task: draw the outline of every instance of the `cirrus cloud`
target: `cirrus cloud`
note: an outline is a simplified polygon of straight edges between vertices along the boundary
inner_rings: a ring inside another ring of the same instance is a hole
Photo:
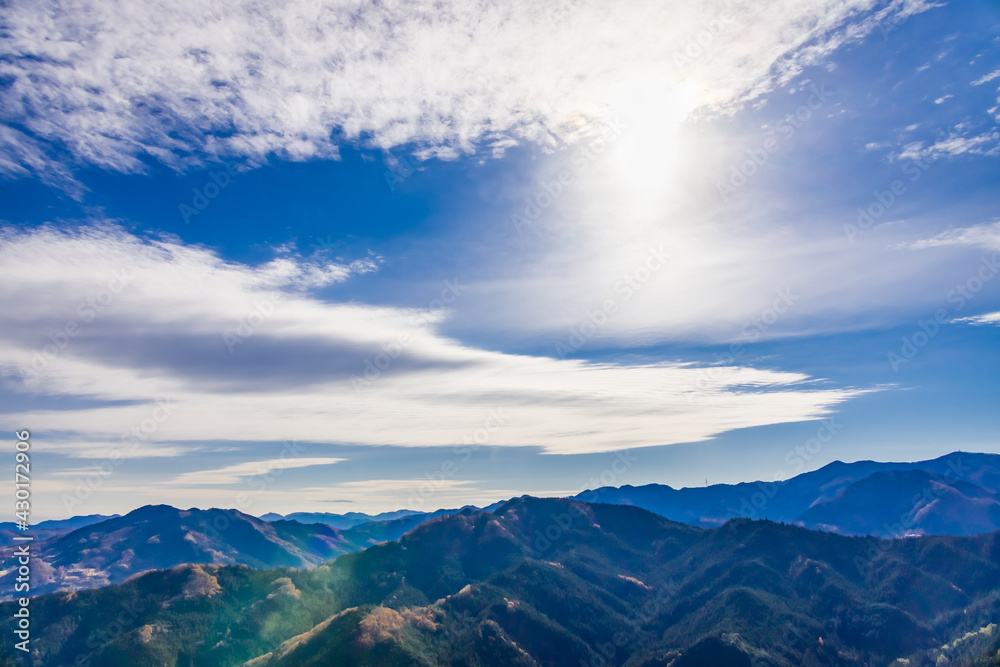
[[[210,251],[168,240],[144,241],[112,226],[81,232],[63,232],[50,229],[5,234],[0,242],[0,279],[8,286],[2,306],[10,315],[0,333],[0,363],[11,389],[50,401],[52,405],[18,415],[86,448],[88,442],[112,442],[149,418],[152,403],[165,398],[172,408],[147,440],[186,447],[211,441],[250,442],[287,440],[367,445],[448,446],[470,441],[491,409],[502,415],[503,426],[490,432],[490,446],[533,446],[558,454],[594,452],[705,440],[730,429],[820,418],[863,390],[825,386],[804,374],[733,366],[700,367],[678,362],[625,365],[508,354],[470,347],[440,334],[437,327],[448,315],[442,310],[378,307],[325,301],[298,289],[301,271],[286,266],[284,283],[276,283],[271,265],[255,268],[221,260]],[[227,346],[226,335],[250,320],[263,301],[276,304],[235,347]],[[128,273],[128,283],[105,305],[92,295],[102,295],[119,266]],[[79,314],[92,303],[102,308],[88,321]],[[31,293],[50,295],[44,303],[32,308]],[[48,359],[44,367],[35,368],[39,353]]]
[[[383,149],[406,146],[422,157],[450,157],[483,149],[497,151],[522,142],[551,147],[569,139],[585,121],[619,102],[622,80],[638,77],[664,91],[680,120],[698,106],[726,111],[756,97],[843,44],[933,5],[923,0],[829,0],[757,2],[714,0],[698,3],[577,0],[563,4],[405,1],[380,2],[283,0],[279,2],[162,0],[142,4],[85,0],[68,5],[51,0],[14,0],[6,5],[0,69],[0,118],[8,127],[0,136],[0,169],[9,174],[35,173],[54,183],[71,181],[66,163],[130,172],[142,171],[146,156],[179,169],[209,160],[240,158],[257,165],[271,155],[293,160],[335,158],[343,141]]]

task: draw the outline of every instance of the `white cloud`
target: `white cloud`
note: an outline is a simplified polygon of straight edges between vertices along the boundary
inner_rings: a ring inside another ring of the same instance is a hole
[[[1000,221],[988,223],[949,230],[931,238],[920,240],[907,245],[909,247],[915,249],[957,245],[964,246],[979,246],[989,250],[1000,251]]]
[[[169,483],[181,485],[205,485],[214,486],[240,483],[249,477],[264,475],[278,471],[294,468],[329,465],[344,462],[344,458],[305,457],[301,458],[290,457],[257,461],[247,461],[217,469],[201,470],[183,473]]]
[[[1000,154],[1000,132],[995,131],[961,136],[952,135],[928,145],[921,142],[914,142],[907,145],[894,159],[901,160],[912,160],[935,159],[943,157],[952,157],[966,154],[991,156]]]
[[[567,3],[401,0],[376,3],[299,0],[262,4],[245,0],[179,0],[131,4],[86,0],[69,5],[53,0],[15,0],[5,5],[4,51],[19,56],[0,61],[2,120],[26,129],[0,133],[0,169],[13,174],[35,172],[52,181],[67,180],[66,162],[121,171],[141,171],[143,154],[179,168],[208,159],[242,158],[258,165],[271,154],[293,160],[337,157],[340,142],[356,142],[384,149],[413,144],[417,155],[449,157],[483,148],[496,151],[519,142],[550,146],[572,137],[579,124],[617,103],[617,88],[626,75],[642,74],[661,88],[680,119],[699,105],[725,111],[759,95],[843,44],[934,5],[918,0],[896,0],[875,13],[876,0],[783,0],[766,3],[712,0],[696,3],[623,0],[617,3],[589,0]]]
[[[457,508],[469,504],[482,507],[500,500],[506,500],[528,492],[524,487],[520,489],[498,488],[484,484],[481,480],[411,478],[407,479],[371,479],[337,483],[317,490],[310,499],[312,511],[330,511],[331,507],[322,505],[325,498],[351,498],[369,513],[388,511],[404,508],[420,511],[430,511],[442,508]],[[564,497],[578,493],[584,489],[564,490],[530,490],[531,495]]]
[[[989,82],[1000,77],[1000,68],[997,69],[972,82],[972,85],[979,86]]]
[[[200,486],[183,487],[174,485],[151,483],[136,485],[125,483],[107,484],[94,491],[94,497],[87,502],[87,512],[114,513],[145,503],[167,503],[180,508],[199,507],[233,508],[258,517],[266,513],[363,511],[372,514],[406,508],[422,511],[459,507],[469,504],[483,506],[523,494],[525,489],[481,488],[478,481],[442,480],[434,482],[432,491],[427,489],[428,479],[373,479],[351,482],[331,482],[323,486],[285,487],[278,484],[267,487],[266,492],[248,485],[216,487]],[[38,480],[38,495],[58,498],[60,494],[76,490],[76,481]],[[532,491],[535,496],[564,496],[579,493],[582,489]],[[64,518],[66,510],[57,506],[45,517]],[[350,497],[351,503],[330,503],[333,499]]]
[[[132,459],[176,458],[188,456],[202,448],[198,446],[178,446],[167,443],[143,442],[125,444],[121,442],[92,440],[81,442],[71,438],[64,439],[52,439],[46,442],[46,451],[55,454],[76,459],[87,459],[116,466],[120,463]],[[56,475],[77,474],[74,468],[50,473]]]
[[[994,312],[981,315],[956,319],[954,322],[968,323],[974,325],[1000,325],[1000,312]]]
[[[468,347],[437,333],[444,313],[324,302],[295,289],[303,273],[290,267],[279,271],[285,282],[275,280],[273,264],[258,270],[221,260],[209,251],[168,241],[145,242],[113,228],[74,233],[47,230],[6,234],[0,243],[0,280],[6,286],[0,304],[7,316],[0,337],[0,365],[12,390],[62,398],[63,405],[18,414],[18,424],[44,424],[52,439],[86,444],[112,442],[190,446],[209,441],[253,442],[286,440],[408,446],[452,446],[477,437],[492,409],[503,415],[503,425],[486,431],[490,446],[537,446],[554,453],[594,452],[704,440],[730,429],[820,418],[861,391],[820,386],[804,374],[722,365],[709,370],[682,363],[621,365],[506,354]],[[230,352],[224,337],[249,322],[248,335]],[[127,273],[128,284],[112,295],[108,286],[119,266]],[[257,318],[249,316],[270,300],[275,307]],[[358,383],[368,368],[370,383]]]
[[[914,215],[914,206],[924,194],[911,186],[886,210],[871,191],[843,202],[836,187],[827,187],[822,195],[803,199],[798,192],[766,185],[764,179],[776,177],[769,163],[728,201],[721,200],[715,184],[732,182],[731,174],[756,164],[747,153],[762,150],[760,142],[720,148],[718,138],[664,140],[673,154],[633,125],[628,127],[584,170],[574,169],[575,151],[562,151],[530,177],[522,191],[510,196],[511,206],[503,231],[492,239],[491,253],[475,266],[475,293],[463,302],[448,330],[464,337],[486,331],[513,345],[530,345],[555,352],[582,340],[587,349],[645,347],[666,342],[726,343],[829,333],[900,324],[938,306],[946,292],[940,276],[960,269],[957,259],[929,253],[892,252],[893,246],[943,224],[936,209]],[[559,198],[518,231],[510,216],[529,217],[525,199],[539,200],[561,169],[574,177]],[[810,163],[784,153],[792,163],[810,170]],[[731,162],[703,156],[727,155],[721,150],[732,150]],[[660,263],[653,252],[670,256]],[[886,185],[899,174],[887,174]],[[493,251],[504,243],[508,252]],[[639,289],[628,285],[636,277]]]

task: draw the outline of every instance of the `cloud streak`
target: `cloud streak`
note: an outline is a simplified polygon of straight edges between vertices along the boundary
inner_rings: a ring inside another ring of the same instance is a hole
[[[1000,251],[1000,222],[993,222],[948,230],[928,239],[923,239],[912,243],[907,246],[914,249],[921,249],[948,246],[976,246],[995,251]]]
[[[955,320],[953,321],[977,325],[989,325],[1000,326],[1000,311],[976,316],[966,317]]]
[[[278,471],[295,468],[330,465],[343,462],[344,458],[332,458],[316,457],[294,458],[273,458],[265,461],[250,461],[214,469],[189,472],[181,474],[169,483],[178,485],[213,486],[237,484],[250,477],[265,475]]]
[[[18,416],[93,451],[86,443],[114,442],[149,417],[151,403],[168,399],[172,410],[143,445],[191,446],[210,441],[252,442],[288,440],[370,445],[449,446],[469,442],[491,410],[502,410],[505,423],[490,434],[490,446],[535,446],[552,453],[568,454],[700,441],[731,429],[821,418],[860,390],[823,387],[804,374],[730,366],[714,367],[710,384],[702,381],[706,370],[678,362],[626,365],[508,354],[469,347],[439,334],[442,312],[327,302],[299,289],[302,272],[291,267],[276,281],[272,264],[256,268],[222,261],[211,252],[170,241],[143,241],[113,227],[80,233],[50,230],[7,234],[0,245],[0,278],[7,287],[2,306],[11,314],[0,334],[0,362],[10,389],[43,397],[88,398],[87,408],[40,409]],[[117,266],[128,267],[129,283],[93,322],[84,324],[41,372],[31,368],[36,355],[91,294],[99,293]],[[223,337],[265,297],[278,295],[274,311],[230,354]],[[367,360],[377,360],[383,370],[363,383]],[[394,355],[377,356],[402,339],[407,342]],[[46,302],[32,308],[32,293],[50,295]]]

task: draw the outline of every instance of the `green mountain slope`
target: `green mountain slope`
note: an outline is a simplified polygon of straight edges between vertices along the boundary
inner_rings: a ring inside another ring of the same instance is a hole
[[[1000,533],[973,537],[924,537],[888,542],[870,538],[852,538],[764,521],[736,520],[711,531],[677,523],[638,508],[554,499],[519,498],[491,512],[468,510],[424,523],[399,540],[340,558],[312,570],[252,570],[246,567],[188,566],[147,574],[118,586],[32,600],[33,664],[155,665],[285,667],[311,665],[620,665],[630,667],[706,665],[886,665],[905,657],[911,665],[934,664],[942,654],[955,664],[987,654],[998,637],[993,623],[1000,615]],[[10,634],[12,606],[0,608],[0,625]]]
[[[109,518],[35,542],[32,578],[32,595],[68,590],[78,590],[118,583],[146,571],[169,568],[186,563],[217,564],[242,564],[257,568],[292,567],[313,567],[337,556],[362,550],[381,542],[396,539],[427,519],[427,515],[408,516],[388,521],[363,523],[344,531],[325,524],[305,524],[292,520],[279,519],[267,522],[234,510],[208,509],[183,510],[164,505],[142,507],[122,517]],[[0,552],[7,568],[0,571],[0,600],[14,597],[15,562],[9,560],[16,544],[11,540]]]

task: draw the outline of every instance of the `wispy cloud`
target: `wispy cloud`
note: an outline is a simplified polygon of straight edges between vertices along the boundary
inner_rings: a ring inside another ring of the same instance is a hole
[[[301,458],[288,457],[290,458],[278,458],[261,461],[250,461],[215,469],[193,471],[184,473],[174,479],[169,483],[180,485],[206,485],[211,486],[237,484],[249,477],[264,475],[278,471],[295,468],[330,465],[343,462],[344,458],[305,457]]]
[[[258,516],[273,511],[284,514],[296,511],[334,512],[347,510],[374,513],[408,508],[426,511],[428,506],[413,506],[413,491],[428,483],[426,479],[372,479],[341,483],[333,482],[320,486],[291,487],[276,485],[268,487],[266,493],[255,495],[250,487],[236,486],[153,484],[142,486],[118,484],[100,490],[105,506],[112,508],[130,507],[144,503],[168,503],[180,508],[195,507],[234,508]],[[523,489],[488,486],[475,481],[446,480],[436,483],[433,509],[462,507],[467,504],[483,506],[523,494]],[[40,480],[39,492],[54,494],[73,490],[75,482]],[[563,496],[577,493],[583,489],[570,489],[532,492],[537,496]],[[241,496],[251,494],[252,503],[240,502]],[[350,495],[352,500],[346,501],[336,497],[337,493]],[[350,503],[346,508],[330,507],[331,503]]]
[[[991,156],[1000,154],[1000,132],[993,131],[963,136],[953,136],[928,144],[920,142],[914,142],[906,145],[902,151],[894,158],[900,160],[910,160],[933,159],[963,155],[987,155]]]
[[[489,434],[491,446],[536,446],[553,453],[593,452],[703,440],[730,429],[820,418],[860,390],[817,386],[804,374],[733,366],[714,367],[706,384],[704,369],[677,362],[626,365],[498,353],[467,346],[439,334],[440,312],[325,302],[299,290],[301,272],[288,269],[277,282],[271,265],[259,269],[223,261],[209,251],[168,241],[146,242],[113,228],[80,233],[49,230],[7,234],[0,245],[0,278],[7,287],[1,305],[9,314],[0,335],[0,363],[13,389],[42,396],[89,399],[86,408],[36,410],[17,417],[72,436],[77,443],[114,442],[149,417],[153,402],[169,398],[171,412],[148,441],[181,446],[207,441],[297,441],[416,446],[452,446],[469,440],[492,409],[504,410],[504,425]],[[89,323],[80,318],[80,307],[102,291],[118,265],[129,271],[129,284]],[[233,352],[224,339],[268,295],[278,295],[276,307]],[[65,343],[42,371],[33,371],[37,355],[55,351],[53,339]],[[68,321],[77,324],[76,335],[64,336]],[[37,304],[32,295],[48,296]]]
[[[713,0],[697,3],[638,1],[611,3],[589,0],[570,3],[397,1],[349,5],[294,0],[275,4],[215,1],[150,2],[121,11],[117,5],[91,0],[66,5],[55,0],[15,0],[5,6],[4,52],[17,56],[0,61],[3,119],[25,130],[0,133],[1,169],[11,174],[34,172],[52,180],[67,180],[66,164],[93,165],[117,171],[143,171],[143,155],[179,168],[207,160],[238,157],[257,165],[273,154],[292,161],[336,157],[343,141],[381,148],[409,146],[419,155],[449,157],[478,150],[498,150],[522,142],[551,147],[570,137],[583,121],[616,102],[620,81],[638,72],[652,73],[669,94],[683,87],[690,92],[683,114],[700,105],[723,111],[756,97],[838,46],[861,37],[883,24],[933,6],[920,0],[897,0],[876,12],[876,0],[782,0],[763,4]]]
[[[977,86],[983,85],[1000,77],[1000,68],[998,68],[991,72],[972,82],[972,85]]]
[[[906,245],[913,249],[920,249],[936,247],[960,245],[971,246],[977,246],[996,251],[1000,251],[1000,221],[949,230],[928,239],[922,239]]]
[[[1000,312],[994,312],[981,315],[956,319],[953,321],[975,325],[1000,325]]]
[[[353,497],[370,512],[388,511],[403,508],[426,511],[432,508],[425,502],[421,502],[415,491],[433,484],[433,509],[444,508],[455,508],[470,504],[482,506],[521,495],[523,490],[499,487],[476,480],[435,480],[431,483],[425,478],[402,479],[370,479],[336,483],[321,489],[315,489],[310,502],[317,503],[328,502],[325,498],[338,493]],[[565,496],[577,493],[583,489],[533,491],[534,496]]]

